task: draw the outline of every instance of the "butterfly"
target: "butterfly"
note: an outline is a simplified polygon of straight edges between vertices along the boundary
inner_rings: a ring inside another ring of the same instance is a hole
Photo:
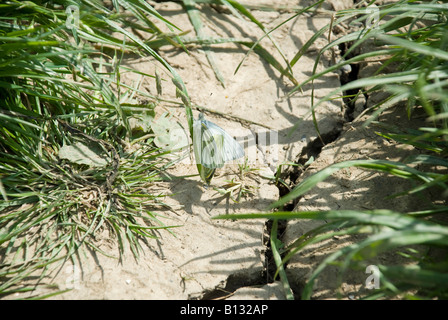
[[[208,185],[210,182],[216,169],[223,167],[226,162],[238,159],[245,155],[244,151],[240,144],[222,128],[210,121],[204,119],[204,115],[200,113],[197,120],[194,120],[193,129],[193,148],[198,169],[201,177]]]

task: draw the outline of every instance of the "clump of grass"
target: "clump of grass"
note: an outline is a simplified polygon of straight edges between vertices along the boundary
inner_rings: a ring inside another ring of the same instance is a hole
[[[407,159],[403,162],[393,162],[382,159],[348,161],[331,165],[304,180],[278,201],[272,204],[271,208],[280,208],[289,201],[301,196],[338,170],[352,166],[384,173],[413,181],[415,185],[411,190],[395,196],[410,197],[421,191],[431,189],[442,201],[430,207],[415,208],[409,212],[398,212],[382,210],[345,210],[286,212],[221,216],[230,219],[245,218],[284,219],[310,219],[327,220],[327,224],[308,232],[296,240],[289,248],[279,249],[278,255],[284,257],[276,263],[280,272],[291,257],[312,244],[341,235],[363,234],[365,239],[347,246],[331,254],[314,270],[301,294],[303,299],[311,298],[315,281],[328,265],[338,265],[342,274],[351,268],[365,270],[368,260],[385,252],[399,251],[401,255],[414,260],[413,264],[390,265],[378,264],[382,286],[364,299],[400,297],[410,299],[427,298],[447,299],[447,276],[448,266],[445,261],[436,261],[424,253],[417,255],[410,254],[418,244],[427,250],[441,250],[446,253],[448,249],[448,228],[445,217],[448,212],[446,197],[448,193],[448,159],[447,121],[448,103],[448,56],[446,52],[448,44],[448,5],[436,2],[399,1],[378,7],[380,22],[372,28],[362,27],[331,42],[322,49],[316,62],[316,67],[323,52],[342,43],[349,43],[349,49],[340,62],[319,73],[315,72],[309,79],[295,87],[290,94],[297,92],[300,88],[327,73],[338,69],[347,64],[361,62],[368,58],[378,56],[388,57],[383,66],[395,63],[399,66],[387,74],[380,74],[382,67],[375,75],[347,83],[310,107],[316,113],[321,103],[346,90],[358,89],[367,94],[380,91],[388,91],[389,97],[367,110],[371,115],[365,125],[375,121],[377,115],[400,102],[405,102],[407,112],[410,117],[415,109],[421,106],[426,112],[428,125],[417,130],[406,130],[384,125],[384,131],[377,133],[383,137],[418,148],[422,154]],[[360,23],[369,18],[364,7],[338,12],[332,25],[344,22]],[[349,54],[367,41],[374,41],[376,48],[369,52],[349,58]],[[305,51],[301,49],[292,60],[291,65],[298,61]],[[330,25],[315,33],[320,36],[329,29]],[[283,274],[282,280],[288,293],[289,285]],[[313,37],[304,47],[308,47],[317,37]],[[420,170],[415,169],[416,164],[423,165]]]
[[[233,201],[238,203],[242,198],[250,195],[254,195],[254,191],[257,187],[253,185],[247,183],[247,178],[251,175],[256,174],[254,173],[260,169],[255,168],[251,168],[248,163],[248,159],[249,158],[245,157],[244,163],[238,163],[239,175],[238,173],[239,179],[235,181],[235,177],[230,180],[227,180],[225,184],[219,187],[215,187],[214,190],[215,190],[222,195],[227,196]]]
[[[60,263],[76,259],[79,250],[86,247],[101,252],[98,236],[104,231],[118,243],[121,254],[128,245],[137,258],[146,239],[155,238],[157,229],[169,229],[153,209],[161,204],[159,195],[150,193],[150,186],[160,179],[158,174],[171,164],[163,159],[164,152],[155,146],[152,139],[139,140],[138,147],[131,142],[140,137],[144,129],[131,126],[129,119],[151,117],[157,98],[149,95],[144,96],[149,102],[141,103],[135,97],[141,93],[137,88],[120,82],[122,72],[137,72],[119,65],[125,52],[150,55],[170,72],[179,93],[187,101],[188,95],[180,77],[155,51],[132,33],[129,28],[152,33],[155,38],[167,38],[149,18],[155,18],[173,29],[177,28],[158,14],[146,1],[129,1],[115,1],[110,5],[88,1],[72,2],[60,1],[8,1],[0,4],[0,151],[0,176],[2,201],[0,205],[0,295],[34,290],[34,286],[24,287],[20,282],[34,272],[40,272],[40,277]],[[67,24],[69,4],[79,9],[79,20],[71,20],[76,26]],[[144,76],[155,77],[138,72]]]

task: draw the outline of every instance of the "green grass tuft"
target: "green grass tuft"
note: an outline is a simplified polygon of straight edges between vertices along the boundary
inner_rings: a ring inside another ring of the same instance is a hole
[[[134,98],[139,89],[121,83],[120,76],[122,72],[132,72],[152,78],[156,77],[120,66],[124,53],[148,54],[169,71],[184,97],[188,97],[182,81],[175,71],[150,47],[129,31],[130,28],[151,33],[157,38],[166,39],[150,18],[155,18],[173,30],[179,28],[161,17],[146,1],[135,0],[131,1],[114,1],[114,6],[108,6],[101,2],[79,1],[79,20],[75,28],[66,24],[68,17],[65,5],[56,1],[9,1],[0,5],[0,159],[1,202],[0,209],[0,296],[34,289],[23,286],[22,280],[35,273],[41,277],[64,261],[77,259],[80,250],[87,248],[106,254],[99,246],[99,238],[105,234],[117,242],[122,254],[128,246],[137,258],[145,241],[156,238],[156,230],[171,229],[153,209],[164,205],[160,200],[160,195],[151,193],[151,186],[160,179],[160,173],[173,164],[163,159],[165,153],[154,145],[152,138],[141,139],[142,134],[149,132],[151,126],[131,126],[130,119],[137,119],[141,124],[153,117],[157,97],[147,96],[149,103],[141,103]]]

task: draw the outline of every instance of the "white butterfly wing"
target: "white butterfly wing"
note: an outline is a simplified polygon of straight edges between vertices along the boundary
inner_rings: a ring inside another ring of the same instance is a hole
[[[204,119],[200,115],[199,119],[194,121],[194,139],[196,140],[194,143],[195,158],[205,167],[210,168],[220,168],[224,166],[225,162],[231,161],[240,158],[244,156],[244,150],[237,141],[221,128],[215,124]]]
[[[193,148],[195,156],[196,162],[199,164],[203,164],[202,158],[203,150],[203,145],[207,144],[203,142],[203,134],[204,130],[202,122],[200,119],[196,120],[195,118],[193,126]]]
[[[214,155],[215,163],[223,166],[225,162],[231,161],[240,158],[244,156],[244,150],[237,141],[224,130],[215,124],[207,120],[203,120],[203,121],[208,129],[206,133],[212,135],[216,145],[216,152]],[[206,157],[209,155],[206,151],[205,155]]]
[[[215,139],[213,132],[216,132],[209,129],[206,121],[200,115],[199,119],[194,121],[193,132],[194,136],[193,138],[195,158],[197,162],[207,168],[219,168],[223,166],[224,162],[218,151],[218,144]],[[219,141],[220,139],[216,140]]]

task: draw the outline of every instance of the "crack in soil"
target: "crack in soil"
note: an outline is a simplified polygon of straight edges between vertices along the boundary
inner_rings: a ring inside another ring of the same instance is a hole
[[[248,279],[245,275],[233,274],[229,276],[226,280],[222,282],[214,289],[205,292],[201,300],[214,300],[225,299],[233,294],[237,289],[244,287],[269,284],[275,282],[274,276],[277,269],[273,256],[271,245],[271,238],[272,219],[265,222],[265,230],[263,236],[263,244],[266,249],[264,253],[264,268],[259,277]],[[316,160],[324,146],[336,140],[340,135],[342,131],[342,122],[332,130],[309,142],[302,150],[298,157],[297,163],[303,165],[298,167],[292,167],[293,170],[289,170],[284,179],[290,181],[292,185],[297,185],[299,179],[302,173],[306,171],[305,163],[313,157]],[[281,240],[287,225],[287,220],[278,220],[278,235]],[[278,183],[279,193],[280,198],[288,193],[290,189],[285,187],[282,183]],[[292,211],[296,203],[299,199],[297,199],[291,203],[286,204],[282,210],[287,211]],[[293,292],[297,299],[298,293]],[[281,255],[282,259],[286,253],[282,253]],[[287,263],[283,267],[287,269]]]

